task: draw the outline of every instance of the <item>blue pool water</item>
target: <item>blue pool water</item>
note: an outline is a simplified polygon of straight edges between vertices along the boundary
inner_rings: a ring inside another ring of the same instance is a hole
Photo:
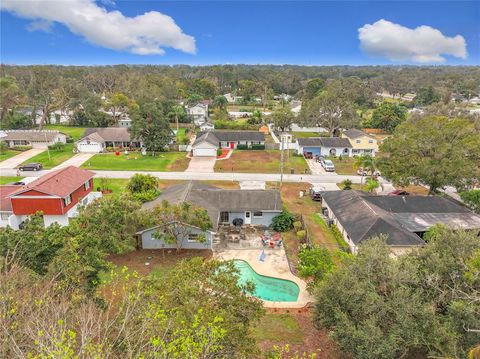
[[[291,281],[261,275],[255,272],[251,266],[246,261],[240,260],[233,260],[234,264],[240,273],[239,284],[244,284],[248,281],[255,283],[255,291],[252,295],[263,300],[272,301],[289,302],[293,302],[297,300],[299,295],[299,288],[297,284]]]

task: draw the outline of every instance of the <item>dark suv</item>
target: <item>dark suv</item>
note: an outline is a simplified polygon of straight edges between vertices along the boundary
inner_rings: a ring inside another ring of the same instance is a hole
[[[30,163],[20,166],[19,169],[21,171],[38,171],[43,169],[43,166],[39,163]]]

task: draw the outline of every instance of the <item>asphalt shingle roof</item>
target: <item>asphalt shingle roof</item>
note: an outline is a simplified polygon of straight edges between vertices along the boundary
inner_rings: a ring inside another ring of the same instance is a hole
[[[265,136],[263,132],[257,131],[220,131],[217,130],[213,131],[208,132],[214,135],[218,140],[223,142],[226,141],[265,141]],[[199,137],[205,134],[206,132],[200,132]]]
[[[468,229],[480,228],[480,216],[460,205],[444,198],[431,196],[384,196],[370,195],[360,191],[331,191],[322,193],[323,198],[351,239],[356,245],[376,235],[383,234],[388,235],[387,244],[391,245],[404,246],[420,245],[424,244],[423,240],[413,232],[423,232],[437,223],[443,223],[461,228]]]
[[[301,147],[335,147],[350,148],[352,147],[349,140],[345,138],[333,137],[312,137],[308,138],[299,138],[297,141]]]
[[[358,129],[350,129],[343,132],[346,136],[352,139],[354,139],[363,136],[371,136]]]
[[[160,204],[164,200],[174,204],[184,202],[188,202],[206,209],[212,221],[214,229],[218,226],[220,212],[225,211],[238,212],[259,210],[258,211],[282,211],[282,203],[279,191],[273,190],[230,190],[222,189],[197,182],[191,181],[190,182],[173,186],[165,189],[156,200],[142,204],[144,209],[152,209]]]
[[[8,140],[6,141],[15,140],[22,140],[38,142],[52,142],[60,133],[59,131],[51,130],[5,130],[6,137],[3,137],[2,140]]]
[[[108,127],[106,128],[86,128],[82,137],[79,141],[85,140],[87,136],[88,137],[97,141],[101,140],[109,142],[128,142],[132,141],[130,134],[127,128],[123,127]]]

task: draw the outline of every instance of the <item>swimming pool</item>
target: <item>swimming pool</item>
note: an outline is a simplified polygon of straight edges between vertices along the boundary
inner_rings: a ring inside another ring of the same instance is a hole
[[[271,277],[261,275],[255,272],[251,266],[246,261],[240,260],[233,260],[234,264],[240,273],[239,284],[243,284],[251,280],[255,285],[255,291],[251,295],[263,300],[269,301],[292,302],[297,301],[299,294],[299,288],[297,284],[292,281]]]

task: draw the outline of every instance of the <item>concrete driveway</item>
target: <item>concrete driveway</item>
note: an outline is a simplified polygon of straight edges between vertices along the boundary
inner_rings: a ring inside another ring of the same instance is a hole
[[[46,149],[40,148],[34,148],[20,153],[19,154],[4,161],[0,162],[0,169],[12,169],[18,166],[29,159],[30,158],[36,155],[45,151],[46,151]]]
[[[321,165],[321,164],[314,159],[306,159],[306,161],[309,167],[312,174],[314,175],[327,174],[327,173]]]
[[[53,170],[55,170],[63,168],[70,166],[74,166],[79,167],[85,162],[91,158],[94,154],[95,153],[78,153],[69,159],[65,161],[59,165],[53,168]]]
[[[207,173],[213,173],[214,171],[214,166],[216,161],[216,157],[192,157],[189,163],[189,165],[185,172]]]

